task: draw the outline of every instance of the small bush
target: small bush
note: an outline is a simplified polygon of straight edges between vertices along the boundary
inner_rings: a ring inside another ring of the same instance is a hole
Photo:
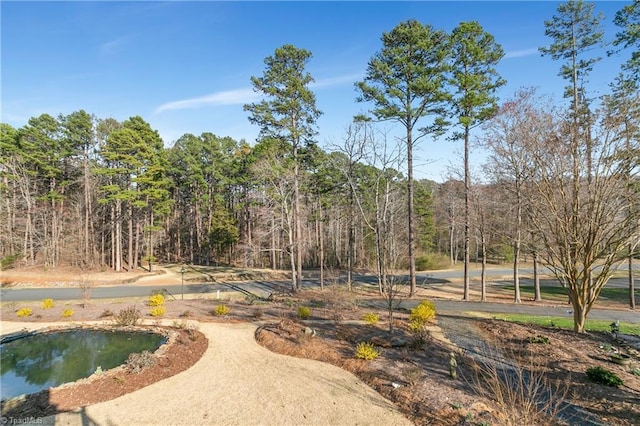
[[[423,255],[416,258],[416,270],[420,271],[431,270],[439,270],[448,268],[450,265],[450,260],[448,256],[438,253],[430,253]]]
[[[424,300],[420,304],[410,311],[409,320],[409,329],[414,336],[414,340],[412,343],[412,347],[419,349],[425,344],[428,338],[428,332],[427,328],[429,321],[435,317],[436,313],[434,303],[428,300]]]
[[[17,260],[22,256],[20,252],[15,254],[9,254],[1,258],[0,259],[0,270],[5,270],[10,269],[14,267]]]
[[[17,311],[17,316],[20,317],[27,317],[32,315],[32,309],[30,308],[22,308]]]
[[[67,318],[73,316],[74,312],[72,309],[68,308],[67,308],[62,312],[61,316],[64,318]]]
[[[213,315],[218,316],[225,316],[230,312],[230,308],[227,306],[223,304],[217,306],[216,307],[213,311]]]
[[[365,313],[362,318],[363,320],[369,324],[373,325],[378,323],[379,319],[379,315],[371,312],[367,313]]]
[[[528,342],[530,343],[537,344],[548,344],[550,343],[549,339],[545,336],[537,335],[539,336],[531,336],[528,338]]]
[[[373,344],[365,342],[361,342],[357,345],[355,353],[355,357],[359,359],[369,360],[373,360],[377,358],[380,353],[375,348]]]
[[[114,314],[111,310],[107,309],[100,314],[100,318],[110,317],[114,316]]]
[[[432,301],[428,300],[424,300],[417,306],[411,310],[409,317],[411,328],[418,327],[422,327],[426,325],[430,320],[434,318],[436,314],[435,305]]]
[[[187,323],[184,321],[175,321],[175,319],[172,323],[172,327],[179,329],[186,329],[187,327]]]
[[[165,299],[163,294],[154,294],[150,296],[148,302],[149,306],[156,307],[163,306],[165,302]]]
[[[623,385],[623,381],[613,372],[598,366],[599,367],[592,367],[586,370],[587,377],[592,381],[596,383],[608,386],[614,387],[618,387]]]
[[[252,315],[255,320],[259,320],[263,318],[264,314],[263,310],[260,308],[255,308]]]
[[[54,305],[54,300],[50,298],[46,298],[48,299],[43,299],[41,303],[43,309],[49,309],[53,307]]]
[[[311,314],[311,310],[309,307],[305,306],[299,306],[297,310],[297,316],[301,319],[307,319],[309,318]]]
[[[155,365],[156,360],[154,356],[148,351],[144,351],[140,353],[134,353],[130,354],[125,364],[130,371],[134,373],[140,373],[144,369],[151,366]]]
[[[164,316],[166,312],[166,308],[163,306],[156,306],[152,308],[150,312],[151,316],[155,317],[159,317]]]
[[[114,322],[116,326],[132,326],[137,325],[141,317],[140,311],[134,306],[130,306],[120,311],[116,317],[114,318]]]
[[[403,375],[405,379],[410,386],[415,386],[419,381],[423,374],[422,368],[415,366],[410,366],[403,369]]]

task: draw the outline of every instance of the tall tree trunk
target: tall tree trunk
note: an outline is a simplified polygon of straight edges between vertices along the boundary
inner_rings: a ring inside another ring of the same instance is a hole
[[[521,303],[520,281],[519,268],[521,251],[521,247],[522,207],[522,198],[520,186],[520,180],[516,177],[516,224],[514,244],[514,260],[513,266],[514,288],[514,303]]]
[[[319,250],[320,272],[320,284],[321,290],[324,290],[324,271],[325,265],[324,260],[325,256],[324,251],[324,220],[322,206],[319,202],[319,213],[320,217],[319,228],[320,226],[319,233]]]
[[[414,296],[416,291],[416,283],[415,240],[414,219],[413,221],[414,211],[414,193],[413,170],[413,145],[411,127],[407,127],[407,179],[408,201],[408,226],[409,264],[410,268],[409,272],[410,284],[410,296]],[[408,116],[407,123],[411,121]]]
[[[486,269],[487,263],[485,233],[484,235],[484,231],[481,236],[481,251],[482,261],[481,284],[481,301],[484,302],[486,301]]]
[[[449,227],[449,244],[450,264],[453,266],[455,264],[454,255],[454,227],[452,223]]]
[[[133,209],[130,201],[127,206],[128,241],[127,250],[128,248],[127,259],[128,267],[128,271],[132,271],[133,267],[134,258],[133,257],[133,243],[134,237],[133,214]]]
[[[115,222],[115,265],[114,269],[118,272],[122,271],[122,260],[123,256],[122,249],[122,203],[121,199],[116,201]]]
[[[276,242],[276,220],[275,216],[271,216],[271,230],[270,235],[271,233],[270,248],[270,260],[272,270],[277,270],[277,255],[276,251],[277,247]]]
[[[348,235],[347,258],[347,282],[348,290],[352,292],[352,283],[353,279],[352,275],[353,271],[354,243],[354,216],[353,212],[354,208],[354,191],[351,186],[349,193],[349,197],[347,217],[348,223]],[[349,176],[351,176],[351,170],[349,170]],[[351,162],[348,167],[351,169]]]
[[[290,265],[292,276],[292,292],[298,292],[300,284],[298,280],[298,274],[297,276],[298,269],[296,263],[296,252],[294,247],[295,245],[293,234],[292,232],[288,232],[288,238],[289,246],[288,252],[290,261]]]
[[[469,274],[470,236],[470,181],[469,158],[469,130],[468,126],[465,126],[464,133],[464,184],[465,188],[464,195],[464,202],[465,206],[464,217],[464,257],[463,300],[469,300],[470,281]]]
[[[635,310],[635,285],[634,280],[633,259],[633,255],[634,247],[630,243],[629,247],[628,266],[628,281],[629,301],[629,305],[631,310]]]
[[[295,239],[292,248],[295,254],[295,260],[296,264],[295,275],[294,291],[301,289],[302,275],[302,252],[303,248],[302,243],[302,224],[300,208],[299,179],[299,169],[297,153],[297,144],[294,148],[294,215]]]
[[[539,254],[537,250],[533,254],[533,260],[534,282],[534,302],[538,302],[542,301],[540,285],[539,269]]]
[[[135,228],[133,260],[133,265],[131,266],[131,270],[136,270],[139,264],[140,254],[141,253],[140,246],[141,234],[144,239],[144,233],[141,229],[142,225],[140,224],[139,220],[136,220],[134,228]]]
[[[92,254],[93,253],[91,241],[91,231],[93,228],[90,223],[92,219],[91,212],[92,208],[91,203],[91,197],[89,185],[89,177],[88,156],[87,147],[85,146],[83,153],[83,185],[84,201],[83,208],[84,212],[83,225],[84,230],[83,241],[83,259],[82,263],[89,266],[92,266],[94,262]]]

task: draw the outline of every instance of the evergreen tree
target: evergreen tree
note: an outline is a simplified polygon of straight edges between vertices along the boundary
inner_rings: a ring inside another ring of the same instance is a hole
[[[383,48],[369,61],[364,81],[355,84],[359,92],[358,102],[373,102],[372,113],[377,120],[391,120],[399,123],[404,127],[407,158],[407,192],[409,249],[410,289],[411,296],[416,292],[415,263],[414,186],[413,171],[413,148],[420,138],[428,134],[438,133],[444,123],[441,121],[442,106],[446,98],[443,88],[445,80],[447,49],[447,37],[444,32],[422,24],[414,19],[398,24],[392,31],[382,35]],[[426,117],[431,117],[431,125],[416,129],[418,123]]]
[[[464,301],[469,299],[469,290],[470,200],[469,201],[471,187],[469,166],[470,144],[470,133],[471,129],[494,115],[497,109],[497,98],[495,93],[497,89],[506,83],[499,75],[495,67],[504,55],[502,48],[494,39],[492,35],[486,32],[478,22],[461,22],[452,32],[450,45],[452,73],[449,82],[454,93],[451,99],[452,112],[462,130],[454,132],[453,139],[462,139],[464,143],[465,219],[464,232]]]
[[[288,44],[276,49],[274,55],[264,59],[266,67],[262,77],[252,77],[251,81],[255,91],[265,95],[266,99],[258,103],[245,105],[244,109],[250,113],[249,121],[260,126],[260,137],[280,139],[290,145],[290,154],[293,161],[293,210],[294,232],[292,243],[290,248],[292,273],[292,288],[294,292],[300,289],[302,277],[302,229],[301,200],[299,192],[300,163],[299,152],[304,145],[314,143],[316,121],[321,113],[316,107],[314,94],[308,87],[314,80],[304,68],[313,55],[308,51]]]

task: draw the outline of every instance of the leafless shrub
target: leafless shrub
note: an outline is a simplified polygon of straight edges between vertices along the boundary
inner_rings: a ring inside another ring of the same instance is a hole
[[[508,426],[518,426],[527,424],[544,426],[562,424],[558,418],[565,404],[569,389],[569,379],[559,383],[555,383],[547,379],[543,369],[536,365],[524,365],[520,363],[511,361],[507,362],[499,354],[490,353],[471,359],[471,377],[466,378],[477,395],[494,402],[494,407],[501,424]]]
[[[141,312],[134,306],[130,306],[122,310],[121,309],[114,319],[114,325],[119,326],[133,326],[138,324],[141,317]]]
[[[90,305],[92,293],[95,283],[89,280],[86,276],[82,276],[79,285],[81,291],[81,295],[83,302],[83,308],[87,308]]]

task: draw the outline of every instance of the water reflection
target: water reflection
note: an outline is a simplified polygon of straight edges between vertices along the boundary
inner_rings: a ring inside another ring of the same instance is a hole
[[[32,393],[90,376],[99,366],[103,371],[123,364],[131,353],[141,352],[145,350],[154,351],[163,343],[165,337],[152,333],[78,329],[74,330],[39,334],[19,339],[0,345],[0,368],[2,384],[1,395],[2,399],[11,398],[24,393]]]

